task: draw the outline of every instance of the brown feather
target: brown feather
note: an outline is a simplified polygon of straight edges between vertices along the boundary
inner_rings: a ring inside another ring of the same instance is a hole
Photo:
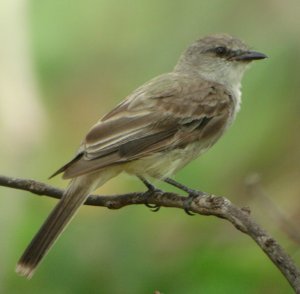
[[[149,82],[135,91],[94,126],[87,135],[82,146],[83,156],[76,160],[72,161],[63,168],[65,171],[64,178],[70,178],[95,171],[108,166],[129,162],[155,153],[178,148],[183,148],[192,141],[207,140],[210,133],[214,136],[218,134],[232,115],[234,105],[230,94],[222,85],[189,76],[171,72]]]

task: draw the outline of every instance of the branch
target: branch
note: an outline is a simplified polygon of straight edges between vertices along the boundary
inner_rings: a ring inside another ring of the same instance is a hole
[[[238,230],[250,236],[272,261],[288,281],[296,293],[300,293],[300,272],[294,262],[277,242],[274,238],[273,238],[250,217],[250,210],[247,208],[239,208],[233,204],[226,198],[212,195],[200,195],[192,201],[190,210],[195,213],[202,215],[213,215],[219,218],[225,219],[232,223]],[[112,209],[117,209],[134,204],[144,204],[149,203],[165,207],[172,207],[184,209],[184,203],[185,197],[172,193],[155,191],[150,194],[145,192],[131,193],[120,195],[103,196],[93,195],[89,196],[84,205],[103,206]],[[0,186],[3,186],[27,191],[41,196],[45,195],[58,199],[62,197],[64,191],[60,189],[33,180],[7,177],[5,176],[0,176]]]

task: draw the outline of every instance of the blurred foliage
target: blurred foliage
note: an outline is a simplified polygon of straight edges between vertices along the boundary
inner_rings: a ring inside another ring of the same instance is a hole
[[[158,74],[171,70],[182,50],[195,39],[211,33],[226,32],[239,37],[258,50],[267,54],[271,58],[254,64],[244,77],[242,109],[234,125],[213,149],[180,172],[175,178],[187,185],[227,197],[239,205],[251,207],[253,216],[277,238],[300,264],[298,245],[291,241],[262,206],[259,198],[250,199],[245,191],[244,180],[252,171],[261,174],[264,186],[274,201],[296,225],[300,217],[300,169],[299,109],[300,35],[299,3],[295,0],[282,1],[196,0],[137,1],[95,0],[80,1],[52,0],[39,1],[33,0],[26,2],[29,20],[31,54],[48,125],[40,136],[38,143],[17,158],[8,149],[1,153],[2,173],[7,173],[5,167],[15,166],[12,176],[30,177],[47,182],[47,176],[72,157],[84,134],[96,120],[139,85]],[[162,208],[157,214],[144,207],[131,207],[116,211],[97,208],[84,207],[40,267],[32,280],[27,281],[14,274],[14,267],[19,256],[54,204],[54,200],[32,196],[27,193],[9,191],[1,188],[1,216],[2,240],[0,244],[0,293],[152,293],[156,290],[166,293],[293,293],[280,273],[251,240],[224,222],[210,217],[189,217],[179,210]],[[145,189],[138,181],[128,176],[121,176],[108,183],[101,189],[100,193],[118,193]],[[65,187],[66,183],[56,177],[50,184]],[[12,197],[17,199],[13,202],[8,202]],[[160,185],[165,189],[172,189],[164,185]]]

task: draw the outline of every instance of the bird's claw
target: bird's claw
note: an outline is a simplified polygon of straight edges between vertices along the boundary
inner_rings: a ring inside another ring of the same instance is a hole
[[[184,201],[183,206],[183,210],[184,208],[185,213],[191,216],[195,215],[195,214],[191,212],[191,205],[194,199],[200,196],[201,197],[203,193],[199,191],[190,190],[189,193],[189,194]]]
[[[156,204],[151,204],[146,202],[145,205],[146,207],[151,208],[149,209],[153,212],[156,212],[160,210],[161,206],[160,206]]]
[[[152,204],[148,203],[148,196],[149,196],[153,193],[164,193],[159,189],[158,189],[153,186],[152,187],[148,189],[148,190],[145,194],[146,201],[145,202],[145,206],[149,208],[152,212],[156,212],[160,210],[161,206],[156,204]]]

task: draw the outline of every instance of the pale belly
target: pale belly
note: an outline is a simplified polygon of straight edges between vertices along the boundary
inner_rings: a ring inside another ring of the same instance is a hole
[[[123,169],[127,173],[146,177],[148,176],[156,178],[164,178],[168,177],[172,175],[191,161],[199,156],[207,150],[211,146],[204,146],[199,142],[195,142],[182,149],[175,149],[171,151],[157,153],[134,161],[124,164]]]

